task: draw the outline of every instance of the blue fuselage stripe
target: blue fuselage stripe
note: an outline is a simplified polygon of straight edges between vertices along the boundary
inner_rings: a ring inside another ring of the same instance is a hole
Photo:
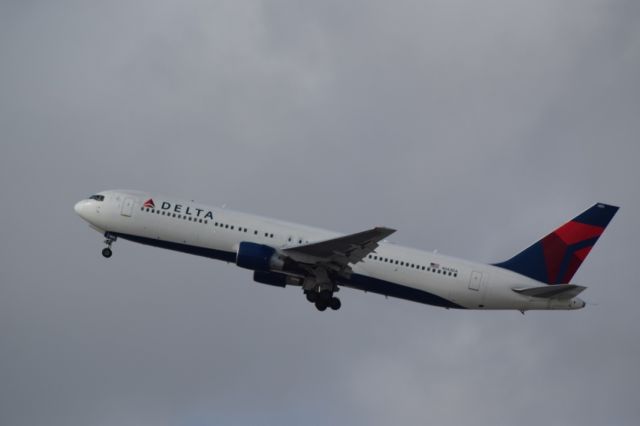
[[[352,274],[350,278],[345,280],[340,280],[339,284],[352,288],[426,304],[448,308],[463,309],[465,308],[448,300],[425,291],[420,290],[395,283],[359,274]],[[232,252],[201,247],[126,234],[116,233],[111,233],[118,237],[141,244],[163,248],[185,253],[201,256],[218,260],[235,263],[236,257],[236,253]]]

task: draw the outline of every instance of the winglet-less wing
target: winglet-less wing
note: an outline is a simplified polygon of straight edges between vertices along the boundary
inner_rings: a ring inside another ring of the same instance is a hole
[[[570,284],[561,284],[557,285],[547,285],[538,287],[534,287],[518,289],[513,289],[514,292],[534,297],[561,299],[562,300],[567,300],[577,296],[577,295],[587,288],[583,286]]]
[[[313,263],[334,264],[339,267],[346,267],[347,265],[359,262],[378,247],[378,242],[384,239],[396,231],[393,229],[382,227],[377,227],[369,230],[336,238],[284,249],[281,252],[296,261],[304,263]]]

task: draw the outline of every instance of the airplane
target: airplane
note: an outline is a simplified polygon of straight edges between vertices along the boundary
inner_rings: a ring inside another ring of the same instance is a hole
[[[320,311],[340,309],[342,303],[335,293],[345,287],[445,308],[488,310],[516,310],[524,313],[530,310],[574,310],[584,308],[585,302],[577,297],[586,287],[570,283],[572,278],[619,208],[599,202],[508,260],[493,264],[482,264],[397,245],[385,240],[396,230],[386,227],[376,227],[346,235],[317,228],[234,211],[140,191],[126,190],[109,190],[97,193],[75,204],[75,212],[89,223],[90,227],[104,235],[106,247],[101,252],[106,259],[112,256],[112,244],[119,238],[143,244],[224,261],[252,271],[254,281],[277,287],[300,286],[306,298]]]

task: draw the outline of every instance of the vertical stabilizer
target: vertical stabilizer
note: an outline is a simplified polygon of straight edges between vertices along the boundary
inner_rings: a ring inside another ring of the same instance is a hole
[[[554,284],[569,283],[574,275],[617,211],[619,207],[598,203],[567,223],[557,229],[509,260],[494,265],[507,269],[548,284]]]

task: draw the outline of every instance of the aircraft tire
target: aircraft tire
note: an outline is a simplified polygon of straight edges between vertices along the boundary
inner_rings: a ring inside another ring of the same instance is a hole
[[[332,297],[332,292],[331,292],[327,290],[323,290],[318,293],[318,300],[322,301],[325,305],[329,305],[330,302]]]
[[[306,298],[310,303],[314,303],[318,300],[318,296],[317,292],[313,291],[310,291],[306,293]]]
[[[338,298],[335,297],[330,300],[329,306],[332,310],[336,310],[340,309],[341,305],[341,302],[339,298]]]
[[[112,251],[111,249],[107,247],[102,250],[102,255],[106,258],[110,258],[112,255]]]
[[[315,302],[315,307],[321,312],[326,310],[327,308],[327,304],[322,302],[322,301],[319,300]]]

